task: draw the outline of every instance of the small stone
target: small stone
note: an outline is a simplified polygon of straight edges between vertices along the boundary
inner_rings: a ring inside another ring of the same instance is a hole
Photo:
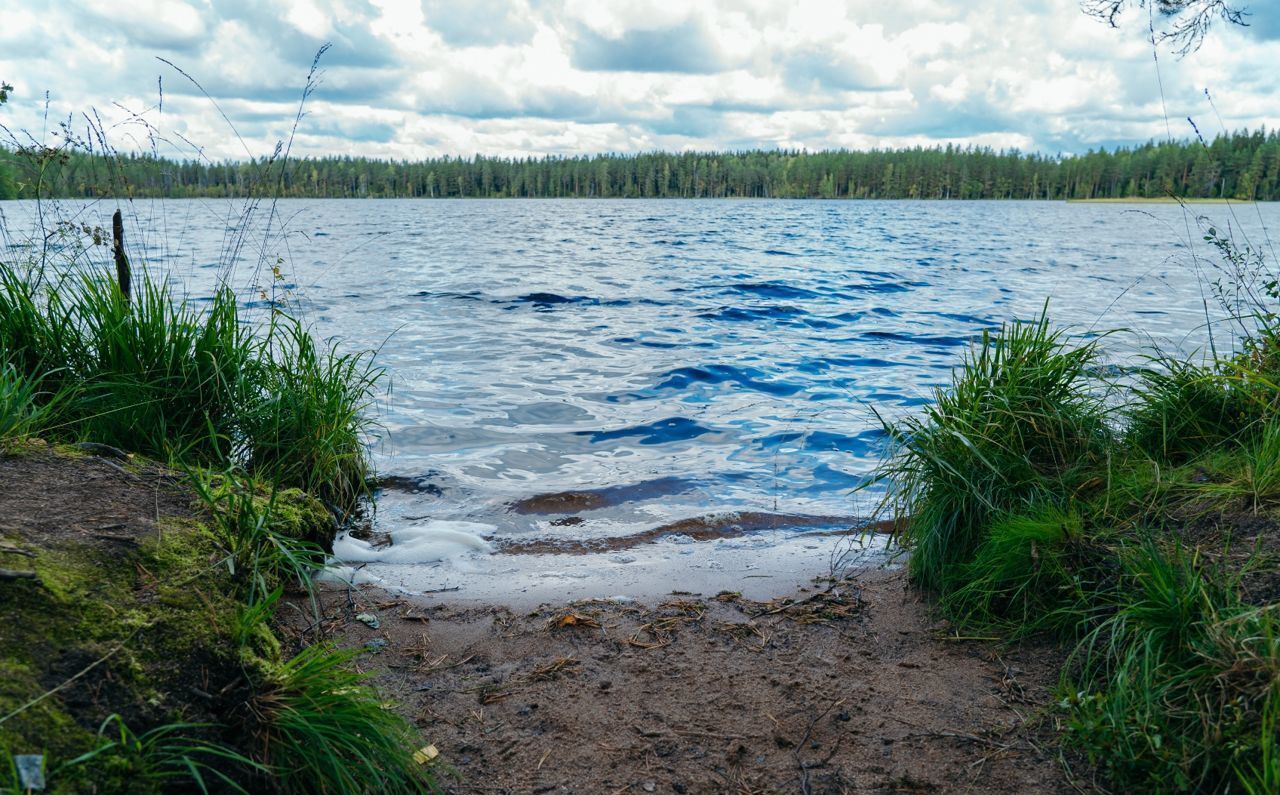
[[[656,792],[656,784],[651,781],[647,781],[642,783],[642,789],[646,792]]]
[[[377,616],[370,613],[360,613],[355,616],[355,619],[367,625],[372,629],[376,629],[380,628],[380,621]]]

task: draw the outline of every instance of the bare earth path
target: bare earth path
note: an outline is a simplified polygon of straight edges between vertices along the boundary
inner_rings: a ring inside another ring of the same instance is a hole
[[[447,596],[411,599],[375,590],[328,586],[321,599],[324,622],[304,621],[301,601],[294,630],[310,639],[326,633],[342,646],[370,648],[358,660],[397,707],[416,720],[459,778],[447,784],[451,792],[504,793],[773,793],[1040,793],[1073,791],[1057,757],[1050,703],[1060,661],[1057,650],[1045,648],[1002,649],[990,643],[950,639],[900,573],[871,572],[770,603],[749,602],[728,594],[712,597],[677,594],[649,606],[596,602],[551,606],[519,615],[501,607],[451,607]]]

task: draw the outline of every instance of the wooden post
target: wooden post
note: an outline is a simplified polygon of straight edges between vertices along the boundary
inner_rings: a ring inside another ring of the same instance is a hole
[[[124,236],[122,216],[120,209],[114,212],[112,224],[113,230],[113,250],[119,286],[126,302],[130,302],[131,292],[131,279],[129,262],[124,250]]]

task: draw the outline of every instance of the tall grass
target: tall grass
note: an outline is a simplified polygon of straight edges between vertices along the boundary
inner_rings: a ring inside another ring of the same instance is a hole
[[[246,413],[243,431],[248,442],[247,469],[270,476],[276,482],[296,485],[336,505],[349,506],[365,491],[370,472],[364,440],[369,429],[372,399],[384,372],[373,365],[371,352],[342,353],[335,344],[319,344],[299,321],[284,314],[274,315],[267,343],[270,353],[262,371],[262,387],[252,411]]]
[[[938,389],[923,418],[910,417],[888,428],[896,453],[879,471],[893,486],[894,508],[899,515],[912,517],[900,539],[911,551],[910,565],[913,576],[925,587],[948,591],[984,540],[991,521],[1041,506],[1060,506],[1089,475],[1091,466],[1104,455],[1109,439],[1104,400],[1090,388],[1090,375],[1098,355],[1095,341],[1071,348],[1060,331],[1051,328],[1046,313],[1031,322],[1005,324],[997,334],[985,333],[978,347],[966,357],[949,389]]]
[[[1131,443],[1151,456],[1170,462],[1182,462],[1218,444],[1246,435],[1257,420],[1256,406],[1242,383],[1232,378],[1218,366],[1197,364],[1166,355],[1157,355],[1150,358],[1150,367],[1142,370],[1129,412],[1128,432]]]
[[[51,415],[54,407],[49,405],[37,405],[38,391],[36,379],[28,378],[12,364],[0,362],[0,442],[28,435],[41,425],[46,416]]]
[[[941,597],[944,610],[961,617],[968,623],[986,628],[998,627],[1015,636],[1050,629],[1068,631],[1081,622],[1088,612],[1088,594],[1095,572],[1091,572],[1091,541],[1085,538],[1080,514],[1048,506],[1032,513],[1008,516],[993,522],[970,562],[959,566],[950,589]]]
[[[57,398],[56,422],[26,421],[51,436],[101,442],[169,461],[218,466],[235,465],[279,485],[303,487],[341,508],[350,508],[364,489],[369,467],[365,439],[370,422],[367,411],[382,376],[367,353],[342,353],[335,345],[319,345],[302,322],[277,310],[257,334],[246,321],[230,288],[220,287],[202,309],[178,299],[169,285],[144,276],[127,302],[115,282],[101,275],[75,272],[45,274],[39,281],[0,263],[0,341],[11,356],[9,383],[23,382],[29,418]]]

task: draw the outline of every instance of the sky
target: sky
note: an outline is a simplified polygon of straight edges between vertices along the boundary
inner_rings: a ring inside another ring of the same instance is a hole
[[[1224,129],[1280,127],[1280,7],[1276,0],[1254,0],[1249,29],[1218,26],[1198,51],[1182,59],[1161,49],[1159,80],[1143,11],[1129,11],[1117,31],[1082,13],[1074,0],[303,0],[7,0],[0,21],[0,79],[16,87],[0,123],[17,134],[53,144],[62,120],[80,135],[97,118],[117,149],[155,149],[165,156],[235,159],[266,155],[290,134],[317,49],[330,42],[292,144],[294,155],[344,154],[413,159],[445,155],[533,156],[672,150],[880,148],[957,143],[1057,154],[1192,135],[1188,115],[1208,137]]]

